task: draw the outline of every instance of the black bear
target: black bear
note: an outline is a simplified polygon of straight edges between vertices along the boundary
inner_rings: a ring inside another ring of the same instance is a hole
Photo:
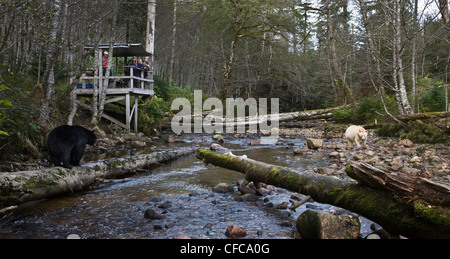
[[[93,131],[90,131],[80,126],[76,126],[62,125],[52,130],[48,136],[47,143],[50,157],[52,161],[55,166],[61,166],[61,161],[63,167],[71,169],[73,165],[74,166],[79,166],[82,157],[86,146],[85,144],[94,145],[96,140],[96,136]]]

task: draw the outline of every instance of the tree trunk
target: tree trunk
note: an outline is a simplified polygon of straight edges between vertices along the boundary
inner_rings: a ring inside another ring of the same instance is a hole
[[[97,62],[94,65],[94,76],[93,93],[92,112],[91,124],[95,126],[96,125],[98,124],[97,117],[98,119],[98,107],[99,85],[100,81],[99,78],[102,78],[102,65],[101,61],[102,61],[101,57],[101,53],[99,49],[97,47],[94,52],[94,56]]]
[[[174,78],[174,62],[175,52],[176,40],[177,20],[177,0],[174,1],[173,14],[173,22],[172,41],[171,54],[169,62],[169,73],[168,80],[170,84]]]
[[[89,186],[100,179],[108,178],[112,178],[132,172],[138,169],[143,168],[179,157],[195,153],[197,148],[185,148],[174,150],[164,151],[122,158],[114,158],[85,164],[79,167],[74,167],[72,170],[60,167],[47,168],[30,171],[26,171],[0,174],[0,208],[8,206],[21,204],[30,201],[43,199],[56,195],[80,190]]]
[[[399,106],[401,106],[400,110],[401,114],[408,114],[412,113],[412,109],[409,102],[404,78],[404,74],[403,57],[405,49],[402,45],[402,40],[401,29],[402,23],[401,19],[402,17],[400,0],[395,0],[394,3],[394,62],[394,69],[396,78],[395,79],[398,84],[396,95],[400,100]]]
[[[106,93],[109,85],[109,81],[112,63],[112,56],[114,43],[113,42],[113,38],[112,38],[109,45],[109,55],[107,65],[105,72],[105,76],[103,78],[103,82],[99,83],[103,85],[102,86],[99,97],[98,108],[97,115],[95,119],[96,124],[93,125],[96,126],[100,121],[102,117],[104,112],[104,108],[106,100]]]
[[[230,93],[231,84],[230,79],[231,81],[233,62],[234,64],[234,53],[235,55],[237,41],[239,37],[239,32],[235,30],[232,40],[230,44],[229,54],[225,67],[225,69],[223,81],[222,88],[219,94],[219,98],[223,101],[227,98],[230,97],[231,91]]]
[[[246,181],[262,182],[311,196],[315,201],[330,204],[347,209],[366,217],[382,225],[386,230],[412,238],[450,238],[450,211],[448,207],[428,206],[419,202],[405,202],[390,194],[356,183],[344,181],[322,175],[301,172],[293,169],[264,163],[243,157],[238,157],[231,154],[221,155],[201,148],[197,154],[197,158],[202,159],[205,163],[209,163],[229,169],[244,173]],[[346,171],[351,172],[353,167],[349,164]]]
[[[446,25],[449,30],[450,28],[450,21],[449,8],[449,4],[448,0],[439,0],[438,2],[438,6],[443,19],[445,24]],[[449,35],[448,37],[450,37]]]
[[[336,50],[334,35],[334,29],[333,22],[331,18],[331,12],[329,8],[327,2],[327,30],[328,42],[330,50],[331,60],[331,66],[337,79],[337,86],[342,91],[338,94],[344,97],[341,104],[346,103],[347,99],[351,104],[355,103],[355,99],[352,90],[348,84],[345,80],[344,76],[340,67],[337,55]]]
[[[375,82],[373,82],[374,87],[381,96],[381,98],[386,95],[381,70],[380,59],[378,54],[375,45],[374,35],[371,28],[367,14],[368,13],[364,0],[358,0],[360,4],[361,13],[365,30],[366,30],[368,44],[371,57],[375,64],[376,68],[376,77]],[[369,75],[371,75],[371,71],[369,71]]]
[[[61,10],[61,0],[55,0],[54,5],[55,13],[53,17],[52,26],[50,33],[50,43],[47,51],[46,60],[46,69],[43,78],[44,99],[40,109],[39,122],[41,126],[46,127],[48,124],[51,114],[51,107],[54,100],[55,88],[54,69],[54,65],[57,59],[59,52],[57,41],[57,35],[59,28],[59,22]]]
[[[155,36],[155,31],[156,9],[156,0],[148,0],[147,24],[146,35],[146,51],[150,53],[151,55],[148,61],[151,67],[151,71],[153,71],[154,63],[153,64],[154,58]]]

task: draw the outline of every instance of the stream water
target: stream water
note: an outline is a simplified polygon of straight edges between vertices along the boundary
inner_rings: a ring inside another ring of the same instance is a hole
[[[260,197],[258,201],[241,201],[235,185],[233,193],[215,193],[211,189],[219,183],[235,183],[243,179],[243,174],[214,166],[206,166],[193,155],[150,168],[147,172],[129,175],[124,178],[111,180],[100,184],[89,190],[21,205],[11,216],[0,220],[0,238],[66,238],[71,234],[75,234],[82,238],[149,238],[165,239],[183,235],[198,239],[217,238],[226,238],[225,233],[228,226],[233,225],[243,226],[247,231],[247,238],[294,238],[298,236],[295,226],[296,218],[308,208],[330,211],[340,209],[330,205],[310,202],[300,206],[294,213],[287,209],[282,210],[272,207],[283,202],[289,202],[292,192],[279,188],[270,194]],[[249,139],[237,139],[227,135],[225,146],[237,155],[245,154],[250,158],[269,163],[292,167],[300,170],[325,166],[329,163],[327,157],[319,152],[309,156],[293,156],[292,150],[287,150],[284,146],[248,146]],[[147,152],[198,144],[207,148],[211,143],[210,136],[186,135],[183,139],[186,143],[176,144],[158,144]],[[162,219],[149,219],[144,217],[144,212],[150,208],[166,216]],[[362,225],[361,233],[369,232],[370,220],[360,217]],[[298,138],[287,142],[296,147],[304,146],[305,139]],[[88,156],[85,160],[96,160],[97,156]],[[122,155],[133,155],[129,152]]]

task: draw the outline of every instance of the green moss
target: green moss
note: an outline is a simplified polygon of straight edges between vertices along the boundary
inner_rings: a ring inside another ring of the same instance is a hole
[[[419,202],[415,202],[413,206],[415,214],[418,216],[416,217],[422,218],[429,221],[435,222],[435,223],[440,225],[443,227],[449,228],[450,226],[450,218],[449,211],[438,206],[429,206],[425,204]]]

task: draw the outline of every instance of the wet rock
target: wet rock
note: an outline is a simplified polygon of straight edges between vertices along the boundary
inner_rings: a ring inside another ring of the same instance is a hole
[[[196,191],[192,191],[187,195],[190,197],[196,196],[200,195],[200,193]]]
[[[270,191],[270,192],[275,191],[275,186],[273,185],[268,185],[263,183],[263,187]]]
[[[175,225],[175,223],[173,222],[169,222],[171,223],[166,223],[165,226],[165,228],[169,229],[170,228],[174,227]]]
[[[273,208],[276,209],[281,209],[279,210],[283,209],[287,209],[288,208],[288,204],[287,202],[283,202],[283,203],[275,205]]]
[[[295,200],[300,201],[307,197],[308,196],[298,193],[292,193],[290,197],[290,198]]]
[[[257,201],[259,198],[256,194],[252,193],[247,193],[241,196],[242,201],[251,202]]]
[[[213,140],[215,140],[219,142],[220,143],[224,143],[224,139],[222,135],[218,134],[212,136]]]
[[[172,207],[172,203],[169,201],[167,202],[166,202],[157,206],[159,208],[163,209],[167,209],[171,207]]]
[[[288,220],[284,220],[279,224],[282,226],[287,227],[291,227],[291,222]]]
[[[250,146],[257,146],[262,145],[262,142],[259,140],[255,140],[250,142]]]
[[[270,189],[264,188],[260,188],[256,190],[256,194],[261,196],[270,195],[272,191]]]
[[[135,148],[142,148],[147,146],[146,142],[142,141],[141,141],[135,140],[137,141],[133,141],[131,144],[132,147]]]
[[[225,234],[227,237],[232,238],[241,238],[246,236],[246,229],[241,226],[231,225],[233,226],[228,226],[226,231]]]
[[[308,239],[354,239],[358,238],[361,225],[358,217],[351,215],[334,215],[324,212],[312,210],[307,210],[298,217],[296,224],[297,229],[300,234],[301,238]]]
[[[228,149],[224,147],[223,147],[219,144],[215,143],[212,143],[210,147],[210,150],[216,151],[218,150],[223,151],[227,151]]]
[[[165,215],[155,211],[155,210],[149,208],[149,209],[146,210],[144,214],[144,217],[150,219],[161,219],[165,218]]]
[[[225,183],[220,183],[213,187],[212,186],[212,191],[218,193],[230,193],[234,192],[234,187],[232,185]]]
[[[324,144],[323,140],[322,139],[318,139],[308,138],[306,141],[307,147],[310,149],[316,149],[323,148]]]
[[[172,143],[183,142],[185,142],[177,137],[179,136],[173,135],[172,135],[168,137],[165,142],[168,143]]]
[[[164,228],[160,225],[154,225],[154,229],[156,230],[160,230]]]
[[[256,190],[253,189],[247,186],[244,186],[240,184],[239,186],[238,184],[238,189],[241,193],[242,195],[247,194],[256,194]]]
[[[213,224],[212,223],[208,223],[202,228],[212,228]]]
[[[310,149],[308,147],[304,146],[303,147],[299,149],[295,149],[293,150],[294,154],[304,154],[310,151]]]

